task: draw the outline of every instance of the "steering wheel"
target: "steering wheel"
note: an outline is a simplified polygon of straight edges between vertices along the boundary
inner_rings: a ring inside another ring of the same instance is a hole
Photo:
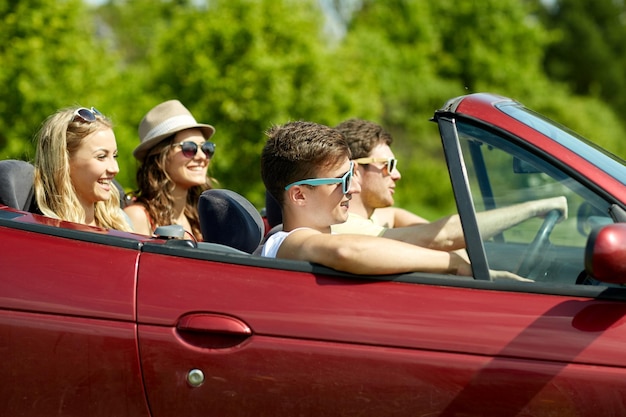
[[[549,243],[549,237],[554,227],[561,216],[561,211],[554,209],[547,213],[542,224],[533,240],[530,244],[517,271],[517,274],[529,278],[530,273],[539,263],[540,257],[540,253],[546,248]]]

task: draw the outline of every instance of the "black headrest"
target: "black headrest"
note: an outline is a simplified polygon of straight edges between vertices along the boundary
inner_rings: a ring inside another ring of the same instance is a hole
[[[282,210],[277,200],[266,190],[265,201],[265,208],[266,218],[271,228],[277,225],[282,224]]]
[[[25,161],[15,160],[2,160],[0,163],[0,203],[19,210],[29,211],[33,211],[36,206],[34,199],[34,191],[33,187],[34,179],[34,166]]]
[[[203,192],[198,203],[200,225],[203,239],[206,242],[218,243],[232,247],[251,254],[260,243],[264,233],[264,223],[258,210],[247,200],[242,196],[233,191],[221,189],[211,189]]]
[[[123,186],[115,179],[113,179],[112,183],[117,189],[119,193],[120,201],[120,207],[123,209],[129,205],[129,196],[127,195],[125,190]]]

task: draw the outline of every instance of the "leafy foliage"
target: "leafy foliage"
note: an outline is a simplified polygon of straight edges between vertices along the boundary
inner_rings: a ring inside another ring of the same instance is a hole
[[[0,103],[0,157],[13,158],[31,159],[34,155],[30,141],[44,118],[59,108],[79,103],[91,106],[105,101],[106,91],[118,84],[115,80],[115,54],[108,50],[107,45],[96,37],[85,7],[80,0],[34,0],[29,2],[7,1],[0,2],[0,63],[0,95],[3,99]]]
[[[626,97],[623,92],[626,88],[626,45],[624,41],[626,34],[626,23],[624,19],[626,12],[626,5],[623,1],[607,0],[556,0],[552,6],[542,9],[541,17],[547,28],[553,32],[552,42],[548,45],[545,55],[545,70],[551,77],[566,82],[576,94],[592,96],[605,100],[617,109],[622,111],[626,109]]]
[[[272,125],[303,118],[332,126],[352,116],[380,122],[394,137],[394,152],[399,156],[403,179],[398,184],[397,203],[432,219],[455,210],[437,128],[428,118],[450,98],[475,91],[490,91],[514,98],[583,134],[616,153],[625,157],[624,126],[616,112],[623,109],[624,57],[623,26],[613,13],[623,11],[623,3],[610,0],[555,0],[556,10],[537,0],[486,0],[479,2],[407,0],[114,0],[99,6],[89,6],[78,0],[34,0],[30,2],[0,0],[0,88],[4,99],[0,104],[0,157],[30,159],[33,155],[32,137],[42,120],[58,108],[74,104],[92,105],[113,118],[120,156],[120,182],[133,189],[136,164],[131,152],[138,143],[137,125],[149,108],[166,99],[179,98],[199,120],[215,125],[218,150],[212,164],[212,172],[222,187],[235,189],[262,208],[264,191],[259,174],[259,158],[265,131]]]
[[[264,132],[272,125],[295,119],[306,119],[328,124],[362,104],[359,94],[351,94],[349,81],[335,75],[334,57],[321,29],[324,17],[315,2],[287,1],[212,1],[205,7],[170,5],[166,30],[154,35],[152,44],[144,58],[144,68],[149,68],[150,76],[146,78],[145,90],[150,92],[151,105],[143,105],[144,111],[158,102],[175,97],[182,101],[199,120],[215,125],[217,132],[214,137],[218,150],[212,164],[212,173],[219,181],[221,186],[238,190],[259,205],[263,205],[264,191],[259,175],[260,151],[264,142]],[[139,27],[147,22],[138,21]]]

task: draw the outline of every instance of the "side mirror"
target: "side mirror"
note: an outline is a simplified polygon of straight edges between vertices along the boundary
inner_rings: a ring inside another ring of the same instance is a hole
[[[585,251],[585,269],[588,275],[602,282],[620,284],[626,284],[626,223],[616,223],[595,229],[589,235]]]

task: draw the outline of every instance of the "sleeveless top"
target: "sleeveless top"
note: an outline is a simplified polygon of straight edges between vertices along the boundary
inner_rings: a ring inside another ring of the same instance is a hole
[[[264,244],[261,252],[261,256],[265,257],[276,258],[277,253],[281,245],[287,236],[291,233],[298,230],[303,229],[309,229],[305,227],[301,227],[292,230],[288,232],[283,231],[279,231],[270,236]]]
[[[280,246],[284,240],[289,234],[291,232],[278,231],[269,237],[264,244],[262,249],[261,256],[265,257],[276,258],[277,253]]]

